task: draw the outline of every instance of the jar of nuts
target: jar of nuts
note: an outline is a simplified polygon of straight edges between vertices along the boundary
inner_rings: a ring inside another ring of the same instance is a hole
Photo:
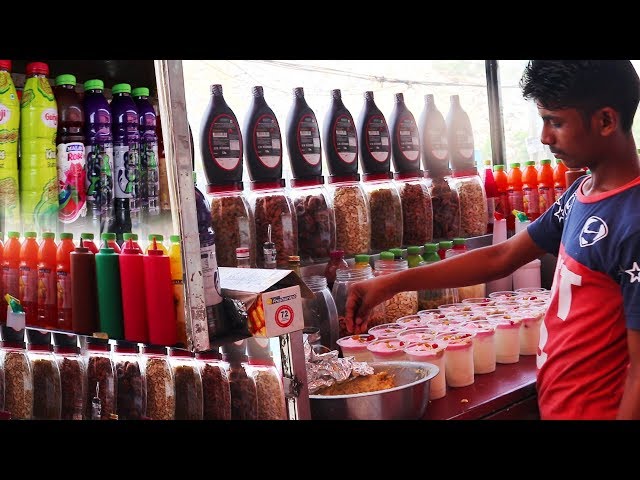
[[[426,177],[431,197],[433,210],[433,239],[436,240],[453,238],[460,236],[460,202],[457,190],[450,185],[450,177],[446,176]]]
[[[222,355],[216,350],[204,352],[196,352],[196,359],[198,360],[203,386],[203,420],[231,420],[231,398],[228,369],[229,371],[229,364],[222,361]]]
[[[31,329],[27,329],[27,352],[31,367],[33,378],[33,420],[61,420],[61,380],[59,367],[53,353],[53,347],[51,343],[51,332]]]
[[[460,237],[473,237],[487,234],[488,212],[487,199],[482,181],[475,168],[471,170],[454,171],[451,180],[451,187],[456,190],[460,201]]]
[[[61,383],[61,420],[81,420],[85,419],[85,415],[87,396],[87,387],[86,366],[80,354],[80,349],[77,344],[77,339],[76,335],[53,332],[54,354],[60,371]]]
[[[418,295],[417,291],[404,291],[398,293],[388,300],[384,301],[384,318],[378,323],[369,322],[369,327],[385,323],[392,323],[401,317],[416,314],[418,310]],[[408,262],[405,260],[394,260],[392,252],[382,252],[379,259],[375,261],[375,276],[390,274],[408,269]]]
[[[85,418],[90,419],[101,419],[105,420],[109,419],[111,414],[117,414],[116,401],[117,389],[117,382],[115,368],[111,354],[109,341],[105,338],[90,337],[86,337],[86,349],[84,356],[86,366],[87,382],[87,394]],[[100,418],[95,418],[97,413]]]
[[[175,417],[175,389],[173,372],[170,366],[165,347],[157,346],[145,345],[142,350],[140,360],[142,372],[146,382],[146,416],[154,420],[173,420]]]
[[[6,325],[0,325],[0,370],[4,371],[4,410],[10,413],[12,418],[19,419],[31,419],[33,412],[33,379],[31,366],[25,349],[24,336],[24,329],[17,331]]]
[[[247,345],[248,363],[253,367],[250,372],[256,385],[257,401],[257,420],[287,420],[286,400],[284,392],[283,381],[281,375],[275,366],[270,349],[268,338],[257,338],[253,337],[247,339]]]
[[[211,199],[211,214],[213,227],[216,234],[216,255],[218,266],[231,267],[237,267],[236,254],[236,247],[249,247],[251,268],[256,266],[256,248],[253,216],[246,197],[243,192],[242,182],[238,182],[232,185],[218,186],[208,185],[207,191]]]
[[[398,189],[391,179],[392,175],[389,171],[385,173],[367,174],[363,176],[363,188],[367,197],[371,221],[371,253],[375,253],[402,245],[403,237],[403,223],[402,206]]]
[[[300,256],[302,265],[325,262],[329,259],[329,254],[335,247],[335,219],[329,195],[326,189],[322,184],[324,178],[320,176],[313,179],[291,179],[290,195],[294,206],[297,219],[298,235],[298,255]]]
[[[402,209],[403,229],[403,234],[402,236],[404,244],[408,246],[415,245],[421,245],[432,241],[433,235],[433,212],[432,201],[427,182],[419,171],[409,173],[395,173],[395,179],[400,195]]]
[[[169,353],[169,362],[172,368],[175,387],[175,420],[203,420],[203,390],[202,379],[198,363],[195,358],[195,354],[189,350],[171,347]]]
[[[370,252],[371,230],[369,207],[364,191],[359,181],[359,174],[354,173],[345,175],[338,175],[329,177],[329,196],[334,212],[336,228],[336,248],[344,251],[345,256],[351,256],[362,253]]]
[[[145,383],[140,365],[140,361],[139,348],[137,343],[119,340],[114,344],[113,358],[116,370],[117,380],[117,412],[119,420],[139,420],[146,416],[146,390]]]
[[[276,264],[278,268],[287,268],[289,255],[298,255],[298,244],[297,219],[292,201],[284,188],[285,183],[282,178],[278,181],[256,181],[251,183],[251,192],[249,196],[249,205],[254,218],[254,228],[256,243],[256,261],[258,268],[264,268],[263,243],[268,242],[274,242],[276,252]],[[272,234],[269,239],[269,230]]]

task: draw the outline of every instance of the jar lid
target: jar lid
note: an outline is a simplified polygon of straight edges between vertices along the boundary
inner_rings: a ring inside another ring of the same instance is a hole
[[[77,335],[68,333],[58,332],[53,332],[53,343],[55,347],[78,347],[78,339]]]
[[[217,350],[213,350],[201,352],[196,352],[195,356],[197,359],[206,360],[221,360],[222,356],[220,352],[216,349]]]
[[[194,352],[182,348],[174,347],[170,347],[169,350],[169,356],[174,357],[190,358],[194,358]]]
[[[222,193],[239,192],[243,191],[244,185],[242,181],[234,181],[234,182],[215,184],[210,184],[206,186],[206,192],[210,194]]]
[[[396,180],[403,180],[423,178],[424,174],[425,173],[421,170],[411,170],[413,171],[401,172],[395,172],[392,177]]]
[[[94,337],[92,336],[87,336],[86,338],[87,348],[104,349],[108,349],[109,347],[109,340],[105,338]]]
[[[477,176],[478,174],[477,168],[473,166],[473,168],[462,169],[458,170],[454,169],[452,172],[452,177],[456,178],[473,176]]]
[[[0,325],[0,339],[4,342],[15,343],[19,343],[24,345],[25,337],[25,329],[16,330],[13,328],[5,324]]]
[[[250,183],[250,187],[251,191],[256,190],[277,189],[286,187],[285,180],[281,178],[282,179],[276,180],[271,180],[261,181],[257,180]]]
[[[142,349],[142,353],[147,354],[167,355],[167,350],[165,346],[155,345],[143,345]]]
[[[125,340],[117,340],[114,346],[114,351],[121,353],[139,353],[140,350],[137,342],[133,342]]]
[[[375,181],[390,180],[393,178],[393,174],[389,171],[390,172],[372,173],[364,173],[362,176],[362,180],[365,182]]]
[[[290,182],[291,187],[296,188],[311,186],[320,185],[324,184],[324,176],[315,176],[313,177],[305,178],[291,179]]]
[[[408,254],[414,255],[418,254],[419,256],[421,247],[419,246],[409,246],[407,250]]]
[[[26,328],[26,340],[28,345],[32,345],[51,346],[51,332],[46,330],[39,330],[30,328]]]
[[[358,182],[360,179],[360,173],[353,173],[349,174],[330,175],[328,178],[328,184],[347,182]]]

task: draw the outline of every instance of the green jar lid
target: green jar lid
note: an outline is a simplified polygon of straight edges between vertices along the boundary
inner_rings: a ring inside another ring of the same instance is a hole
[[[408,254],[417,255],[415,254],[419,255],[421,247],[419,246],[409,246],[407,250]]]
[[[384,251],[380,253],[380,259],[383,260],[394,260],[395,256],[394,256],[393,252],[388,251]]]
[[[55,239],[55,233],[53,232],[43,232],[42,234],[42,238],[45,239]]]
[[[529,160],[530,161],[526,161],[525,164],[527,166],[535,166],[535,161]]]
[[[104,90],[104,83],[102,80],[98,79],[91,79],[86,81],[85,81],[83,86],[85,91],[90,90]]]
[[[434,243],[426,243],[424,246],[424,253],[432,253],[437,252],[438,248],[438,244]]]
[[[128,232],[123,234],[123,239],[126,240],[130,240],[137,241],[138,239],[138,235],[134,233]]]
[[[540,159],[540,164],[542,165],[551,164],[551,160],[549,159],[542,159],[541,161]]]
[[[464,238],[454,238],[453,241],[453,245],[465,245],[466,241],[466,239]]]
[[[76,78],[74,75],[70,74],[64,74],[57,76],[55,80],[55,84],[56,86],[65,85],[70,85],[75,86],[76,84]]]
[[[121,83],[114,85],[112,88],[112,94],[125,93],[131,93],[131,88],[130,84],[126,83]]]
[[[138,88],[134,88],[131,92],[131,95],[135,97],[140,96],[144,96],[148,97],[149,95],[149,89],[146,87],[136,87]]]
[[[37,236],[37,232],[32,231],[28,231],[24,233],[25,238],[36,238]]]
[[[494,171],[503,171],[504,169],[504,165],[494,165],[493,168]]]
[[[179,243],[181,238],[180,239],[180,235],[170,235],[170,241],[173,243]]]
[[[445,240],[447,241],[443,241],[439,242],[439,248],[441,249],[445,249],[452,248],[453,246],[453,241],[449,240]]]
[[[94,234],[92,233],[81,233],[81,239],[92,240],[94,239]]]
[[[114,233],[106,232],[102,234],[101,237],[104,240],[116,240],[116,234]]]
[[[367,254],[358,254],[354,256],[354,259],[356,263],[369,263],[370,261],[370,256]]]
[[[155,240],[158,241],[162,242],[164,238],[163,235],[157,234],[152,234],[148,235],[148,240],[151,241]]]
[[[15,231],[9,231],[7,234],[8,238],[18,238],[20,237],[20,233]]]
[[[518,162],[513,162],[515,163],[510,163],[509,166],[511,168],[518,168],[522,165]]]
[[[63,240],[68,239],[73,239],[73,233],[68,232],[64,232],[60,234],[60,238]]]

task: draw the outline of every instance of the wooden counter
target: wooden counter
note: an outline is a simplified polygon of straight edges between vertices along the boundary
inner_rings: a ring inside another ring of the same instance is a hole
[[[442,398],[430,401],[423,419],[427,420],[500,419],[520,420],[527,419],[539,419],[535,381],[536,377],[536,355],[520,356],[519,362],[512,364],[497,364],[495,371],[489,374],[475,375],[473,385],[457,388],[447,387],[447,394]]]

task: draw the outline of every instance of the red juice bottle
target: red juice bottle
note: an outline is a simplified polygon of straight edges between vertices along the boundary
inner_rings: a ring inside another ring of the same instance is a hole
[[[107,233],[103,233],[101,237],[103,241],[100,248],[112,248],[116,254],[121,254],[121,249],[116,240],[116,233],[111,233],[105,232]]]
[[[560,198],[565,191],[567,187],[565,174],[568,169],[561,159],[557,159],[557,164],[555,168],[553,173],[554,185],[554,197],[556,202]]]
[[[19,232],[11,231],[7,233],[8,239],[4,246],[4,251],[2,261],[2,278],[3,294],[0,303],[0,323],[6,323],[7,315],[7,306],[4,294],[9,294],[18,299],[20,294],[19,284],[20,270],[20,255],[21,245],[19,239],[20,235]]]
[[[152,344],[172,346],[177,342],[177,330],[172,282],[170,268],[170,258],[159,247],[155,238],[144,258],[144,280],[145,296],[148,321],[149,340]]]
[[[38,253],[39,247],[36,239],[37,233],[31,232],[25,232],[25,238],[21,246],[20,253],[20,261],[19,298],[25,311],[25,316],[26,326],[34,327],[38,326],[37,301],[38,273]]]
[[[70,256],[71,252],[75,250],[75,246],[73,242],[73,234],[65,232],[60,234],[61,241],[56,251],[57,305],[58,318],[57,329],[72,331],[72,286]]]
[[[538,172],[535,166],[535,161],[527,161],[522,177],[523,210],[523,211],[532,222],[540,216],[538,184]]]
[[[538,172],[538,185],[540,208],[540,214],[543,214],[546,210],[552,206],[555,201],[554,180],[554,174],[550,159],[544,159],[540,161],[540,168]]]
[[[148,343],[149,341],[146,305],[144,263],[142,252],[134,243],[131,238],[124,245],[119,256],[119,261],[122,297],[122,308],[125,340],[136,342]]]
[[[495,220],[494,214],[496,205],[496,201],[499,196],[497,183],[494,177],[490,159],[485,159],[484,164],[485,168],[484,173],[484,188],[486,193],[488,209],[488,218],[487,233],[493,233],[494,218]]]
[[[87,249],[94,254],[98,253],[99,250],[97,246],[94,242],[94,234],[92,233],[81,233],[81,242],[84,248],[88,248]]]
[[[56,262],[57,246],[55,242],[55,233],[51,232],[45,232],[41,235],[43,239],[38,250],[38,320],[39,326],[50,329],[54,329],[58,327],[57,307],[56,276]]]

